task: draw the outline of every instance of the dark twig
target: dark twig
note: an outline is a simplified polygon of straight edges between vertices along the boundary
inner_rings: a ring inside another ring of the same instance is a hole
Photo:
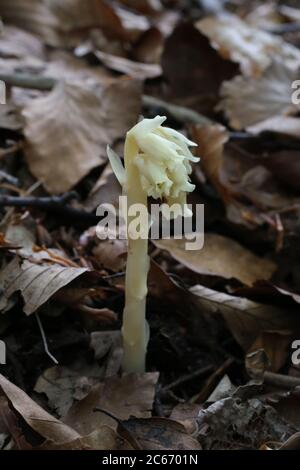
[[[212,371],[213,367],[212,365],[208,365],[190,373],[180,377],[176,380],[164,387],[163,390],[164,392],[169,391],[178,387],[188,382],[204,375]]]
[[[88,226],[96,225],[99,221],[99,217],[86,211],[71,207],[72,206],[67,205],[69,201],[76,198],[77,194],[75,192],[71,192],[63,195],[64,196],[40,197],[36,197],[0,196],[0,207],[30,207],[39,208],[44,210],[50,212],[79,223]]]

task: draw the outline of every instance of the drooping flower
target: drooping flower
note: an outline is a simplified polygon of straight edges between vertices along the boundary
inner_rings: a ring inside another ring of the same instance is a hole
[[[166,201],[170,205],[178,203],[183,207],[186,203],[186,193],[192,192],[196,187],[191,183],[189,176],[192,170],[190,162],[198,162],[199,158],[195,157],[188,148],[197,145],[180,133],[162,125],[166,117],[157,116],[153,119],[144,119],[132,128],[127,134],[128,138],[134,139],[138,149],[137,153],[133,159],[128,163],[134,165],[138,168],[141,185],[148,196]],[[121,184],[126,187],[126,174],[116,154],[109,149],[108,154],[113,168]],[[191,215],[187,210],[184,215]]]

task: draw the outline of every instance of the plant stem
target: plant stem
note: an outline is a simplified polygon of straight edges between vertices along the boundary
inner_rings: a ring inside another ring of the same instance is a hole
[[[125,291],[125,304],[122,329],[124,350],[123,369],[126,372],[144,372],[145,368],[147,344],[149,339],[148,328],[145,316],[146,306],[147,284],[147,280],[149,268],[148,243],[147,237],[141,236],[135,240],[130,233],[130,224],[134,217],[128,213],[127,223],[128,223],[128,252],[126,272]],[[147,208],[147,195],[141,186],[138,169],[131,163],[139,150],[134,140],[128,135],[125,144],[125,166],[127,178],[126,184],[127,190],[128,212],[133,204],[139,204]],[[146,229],[146,227],[140,227],[140,229]]]

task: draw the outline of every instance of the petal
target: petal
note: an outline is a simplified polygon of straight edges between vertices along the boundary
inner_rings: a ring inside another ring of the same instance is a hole
[[[113,171],[121,186],[124,186],[126,181],[126,175],[124,167],[120,158],[117,153],[113,151],[109,145],[107,147],[107,155],[108,157]]]

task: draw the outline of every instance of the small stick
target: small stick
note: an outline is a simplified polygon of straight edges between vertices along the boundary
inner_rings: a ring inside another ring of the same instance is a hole
[[[213,369],[213,365],[209,365],[204,367],[203,367],[191,373],[185,375],[172,382],[163,388],[163,392],[169,391],[178,387],[192,380],[208,373]]]
[[[264,374],[264,382],[269,385],[275,386],[287,389],[292,389],[296,387],[300,387],[300,378],[281,374],[273,373],[275,372],[266,371]]]
[[[79,221],[88,227],[97,224],[99,221],[99,217],[89,212],[71,207],[65,204],[76,197],[76,193],[68,193],[62,196],[44,197],[28,197],[6,196],[0,196],[0,207],[33,207],[38,208],[55,213],[64,217]]]
[[[49,350],[46,336],[44,331],[43,326],[38,313],[36,313],[36,317],[37,321],[40,331],[44,347],[46,353],[55,364],[58,365],[59,363],[55,357],[53,356]]]

